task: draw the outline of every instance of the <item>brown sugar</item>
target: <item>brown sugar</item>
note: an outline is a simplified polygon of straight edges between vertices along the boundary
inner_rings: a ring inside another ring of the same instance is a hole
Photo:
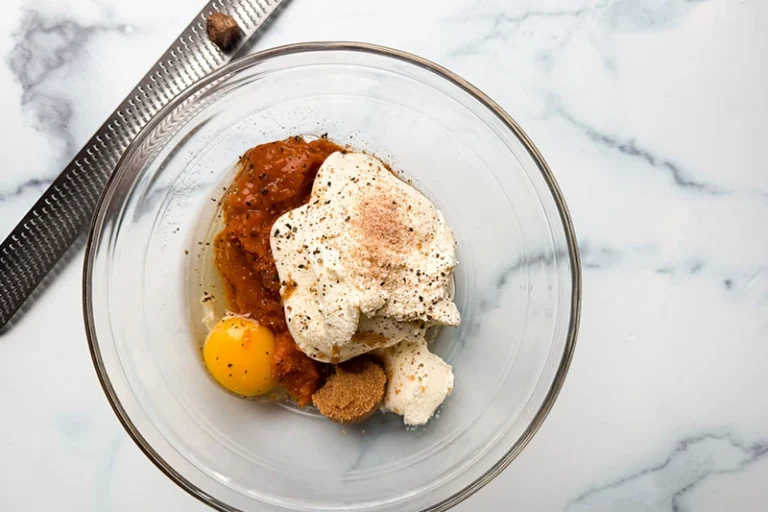
[[[209,39],[215,44],[225,51],[230,50],[239,38],[241,33],[240,29],[237,23],[231,16],[218,12],[214,12],[207,17],[206,29]]]
[[[334,421],[341,423],[357,423],[370,417],[380,406],[383,401],[387,379],[383,369],[378,362],[366,357],[359,357],[338,365],[336,373],[330,377],[324,386],[312,395],[313,403],[323,415]]]

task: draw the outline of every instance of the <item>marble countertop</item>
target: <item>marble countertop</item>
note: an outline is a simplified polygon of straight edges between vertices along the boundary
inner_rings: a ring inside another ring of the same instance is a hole
[[[546,156],[568,200],[579,237],[585,271],[581,335],[567,382],[545,425],[509,469],[456,510],[589,511],[765,511],[768,507],[768,411],[763,398],[768,378],[768,168],[760,153],[768,140],[768,30],[768,2],[757,0],[456,0],[433,1],[391,0],[384,4],[346,0],[294,0],[257,44],[255,50],[303,40],[363,40],[414,52],[449,67],[485,91],[517,119]],[[82,326],[80,292],[82,253],[68,264],[14,327],[0,336],[0,509],[76,511],[205,510],[155,469],[126,435],[107,404],[92,367]],[[0,26],[0,156],[0,235],[5,236],[45,188],[203,4],[202,0],[4,0]]]

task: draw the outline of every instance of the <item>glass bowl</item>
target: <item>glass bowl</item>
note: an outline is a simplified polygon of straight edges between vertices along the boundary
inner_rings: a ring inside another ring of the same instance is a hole
[[[564,199],[541,155],[513,119],[483,93],[449,71],[423,59],[399,51],[358,43],[311,43],[276,48],[235,61],[192,86],[151,120],[122,158],[103,195],[90,231],[84,275],[84,308],[87,333],[96,370],[115,413],[134,441],[163,472],[194,496],[217,509],[231,511],[372,511],[447,510],[486,484],[514,459],[541,425],[562,386],[574,350],[580,307],[580,269],[574,233]],[[454,367],[455,390],[426,427],[406,429],[400,416],[378,414],[360,425],[340,426],[313,413],[281,402],[249,402],[226,393],[206,374],[200,354],[203,338],[197,274],[206,271],[205,251],[211,208],[220,199],[239,156],[250,146],[295,135],[320,136],[327,133],[330,139],[379,156],[437,204],[454,230],[457,243],[456,301],[463,318],[459,329],[442,328],[433,343],[433,349]]]

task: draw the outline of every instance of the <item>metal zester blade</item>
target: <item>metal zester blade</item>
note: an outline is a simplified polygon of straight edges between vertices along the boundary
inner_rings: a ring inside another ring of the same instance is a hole
[[[213,0],[206,5],[63,171],[0,246],[0,329],[8,322],[51,269],[83,232],[91,220],[98,199],[119,159],[130,143],[154,115],[174,97],[191,84],[228,62],[236,52],[275,10],[282,0]],[[206,16],[217,11],[230,15],[237,21],[243,33],[238,41],[225,53],[209,40],[206,31]]]

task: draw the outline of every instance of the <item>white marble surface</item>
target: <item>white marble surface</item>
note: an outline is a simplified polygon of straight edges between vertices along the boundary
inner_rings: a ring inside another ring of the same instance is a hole
[[[344,39],[369,41],[411,51],[446,65],[486,91],[519,121],[546,155],[566,195],[580,239],[585,270],[582,327],[576,355],[564,389],[544,427],[509,469],[457,510],[674,511],[768,511],[768,410],[764,398],[768,381],[768,167],[762,153],[768,139],[768,30],[768,2],[761,0],[392,0],[382,3],[341,0],[294,0],[255,49],[304,40]],[[109,409],[93,371],[84,336],[80,304],[81,252],[63,271],[15,327],[0,336],[0,510],[115,511],[191,511],[205,508],[169,481],[133,445]],[[0,236],[4,236],[203,3],[199,0],[4,0],[0,26],[0,156]]]

